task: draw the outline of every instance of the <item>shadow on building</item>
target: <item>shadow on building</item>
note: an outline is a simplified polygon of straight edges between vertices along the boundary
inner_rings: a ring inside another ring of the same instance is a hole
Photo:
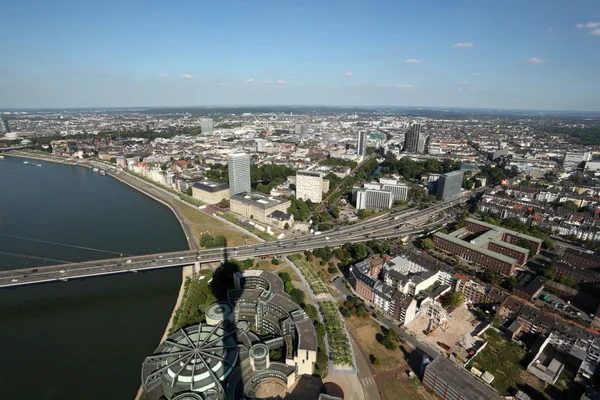
[[[312,321],[302,309],[285,293],[282,280],[273,273],[257,270],[242,270],[238,262],[230,259],[225,248],[223,264],[214,271],[210,283],[210,289],[216,300],[205,309],[203,320],[180,329],[158,346],[153,355],[146,358],[142,366],[142,385],[146,400],[226,400],[249,399],[318,399],[325,387],[320,378],[312,377],[317,351],[317,337]],[[194,306],[202,308],[203,303],[201,297]],[[288,393],[295,384],[294,392]],[[336,397],[322,397],[330,400]]]

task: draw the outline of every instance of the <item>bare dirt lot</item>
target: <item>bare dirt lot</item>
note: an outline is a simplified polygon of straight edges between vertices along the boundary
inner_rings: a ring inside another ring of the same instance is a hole
[[[429,319],[425,316],[421,315],[408,325],[408,330],[418,338],[423,340],[428,344],[439,347],[438,342],[444,343],[451,347],[453,352],[457,346],[458,340],[466,333],[472,333],[478,327],[479,323],[471,312],[467,308],[463,303],[455,309],[448,317],[448,326],[445,330],[438,328],[431,336],[426,336],[424,332],[429,328]]]

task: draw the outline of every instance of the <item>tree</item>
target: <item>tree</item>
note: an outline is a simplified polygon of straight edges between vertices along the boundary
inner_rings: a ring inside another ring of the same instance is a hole
[[[434,248],[435,246],[433,240],[430,238],[424,238],[421,242],[421,247],[424,249],[429,250]]]
[[[563,203],[563,207],[567,210],[574,212],[577,211],[578,207],[577,207],[576,203],[570,200],[568,200]]]
[[[280,263],[279,259],[275,258],[274,257],[271,261],[272,264],[275,265],[279,265]]]
[[[353,256],[356,260],[360,260],[365,259],[368,255],[368,250],[365,244],[363,243],[358,243],[353,249]]]
[[[499,283],[500,279],[497,273],[489,269],[485,269],[483,273],[483,280],[486,282],[496,285]]]
[[[455,308],[461,304],[464,301],[463,294],[458,292],[451,292],[451,293],[445,296],[442,302],[443,307],[447,309],[450,308]]]
[[[325,336],[326,333],[326,329],[324,324],[318,321],[315,321],[314,324],[315,330],[318,337],[320,336],[321,337]]]
[[[330,208],[330,212],[333,218],[338,219],[340,214],[340,209],[338,207],[334,206]]]
[[[505,279],[503,283],[503,287],[509,291],[512,291],[515,286],[516,286],[518,282],[516,277],[514,276],[509,276],[509,277]]]
[[[227,199],[223,198],[223,200],[222,198],[218,204],[219,207],[223,209],[224,208],[228,208],[230,205],[230,201]]]
[[[370,354],[369,358],[372,365],[376,366],[380,366],[381,364],[381,363],[380,359],[375,356],[376,355]]]
[[[577,282],[573,279],[567,276],[561,276],[559,279],[559,283],[563,284],[567,286],[572,287],[576,286]]]
[[[192,196],[193,194],[193,190],[191,186],[187,188],[185,192],[188,196]]]
[[[117,160],[117,158],[115,157],[111,157],[109,161],[111,163],[116,164]]]
[[[245,259],[242,264],[244,269],[248,269],[253,267],[254,265],[254,259]]]
[[[291,290],[290,296],[295,303],[301,306],[304,304],[305,296],[304,292],[299,289],[295,288]]]
[[[366,314],[366,309],[364,304],[360,304],[356,309],[356,314],[357,316],[362,317]]]
[[[284,282],[284,284],[291,281],[291,277],[290,277],[289,273],[285,272],[282,272],[277,275],[281,278],[280,279]]]
[[[293,292],[294,287],[293,283],[290,281],[288,281],[284,283],[284,290],[287,294],[291,294],[292,290]]]
[[[287,230],[291,227],[290,226],[289,223],[286,222],[284,226],[284,229]]]

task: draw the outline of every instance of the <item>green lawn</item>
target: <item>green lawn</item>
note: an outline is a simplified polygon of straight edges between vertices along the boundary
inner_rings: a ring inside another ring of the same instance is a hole
[[[293,262],[303,275],[309,284],[315,295],[324,294],[329,294],[329,291],[315,269],[311,264],[306,261],[303,255],[297,254],[287,257]]]
[[[517,344],[507,340],[494,330],[488,329],[484,335],[488,342],[486,348],[478,354],[472,362],[468,366],[469,368],[473,366],[482,371],[487,371],[495,376],[492,386],[496,388],[501,394],[508,394],[509,388],[517,388],[519,384],[523,383],[521,376],[526,370],[520,365],[520,361],[525,357],[526,351]]]

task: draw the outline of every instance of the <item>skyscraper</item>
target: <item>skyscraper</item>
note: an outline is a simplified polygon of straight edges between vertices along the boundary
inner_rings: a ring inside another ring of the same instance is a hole
[[[7,119],[3,118],[0,118],[0,133],[9,133],[10,131],[9,125]]]
[[[448,173],[441,175],[438,181],[437,186],[437,190],[436,194],[437,198],[443,201],[456,196],[459,195],[462,187],[463,177],[463,171],[453,171]]]
[[[251,193],[250,163],[250,158],[248,154],[244,153],[237,153],[233,154],[228,154],[229,187],[231,196],[242,193]]]
[[[299,171],[296,172],[296,197],[299,199],[306,200],[310,199],[312,203],[319,203],[322,201],[323,187],[323,175],[321,172],[311,171]]]
[[[424,133],[421,133],[421,124],[415,123],[410,126],[408,133],[406,133],[404,147],[404,151],[410,153],[424,153],[425,151],[428,135]]]
[[[201,134],[209,134],[213,132],[214,126],[213,119],[209,118],[201,118],[200,121]]]
[[[308,128],[306,124],[296,124],[295,127],[295,134],[300,136],[302,137],[306,136],[308,129]]]
[[[357,154],[360,156],[366,156],[367,152],[366,153],[367,145],[367,132],[365,131],[360,131],[358,137]]]

